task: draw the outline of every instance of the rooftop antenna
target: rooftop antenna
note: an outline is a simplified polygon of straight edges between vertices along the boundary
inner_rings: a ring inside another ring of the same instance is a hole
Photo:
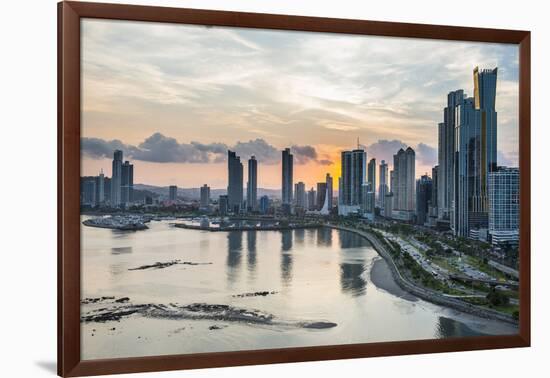
[[[357,147],[358,151],[360,148],[360,144],[359,137],[357,137]]]

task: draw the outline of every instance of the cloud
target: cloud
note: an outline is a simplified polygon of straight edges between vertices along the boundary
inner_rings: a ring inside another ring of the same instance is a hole
[[[373,157],[377,158],[379,161],[384,160],[391,165],[393,162],[393,155],[397,153],[400,148],[405,148],[408,146],[400,140],[387,140],[383,139],[375,142],[366,147],[367,154],[369,159]]]
[[[510,157],[501,151],[499,151],[501,150],[497,151],[497,164],[500,166],[504,166],[511,167],[516,166],[518,165],[517,160]]]
[[[175,162],[198,163],[208,163],[211,159],[211,155],[218,153],[215,149],[210,146],[205,145],[185,144],[181,144],[174,138],[167,137],[159,133],[155,133],[149,137],[136,148],[130,148],[127,154],[134,159],[145,161],[162,163]]]
[[[102,139],[98,138],[81,138],[81,151],[89,157],[94,159],[98,159],[112,156],[114,150],[126,150],[129,148],[119,140],[106,141]]]
[[[106,140],[98,138],[91,138],[85,137],[81,138],[81,152],[92,159],[111,158],[114,150],[118,149],[123,151],[126,158],[143,161],[159,163],[217,163],[225,161],[227,156],[227,150],[235,151],[242,160],[246,160],[253,156],[261,163],[271,165],[278,164],[281,160],[281,151],[260,138],[243,142],[239,141],[232,146],[221,143],[210,143],[206,144],[194,141],[187,143],[179,143],[175,138],[169,137],[157,132],[147,138],[137,146],[125,144],[119,140]],[[333,163],[326,158],[319,160],[316,148],[307,145],[301,146],[291,146],[296,164],[306,164],[310,162],[315,162],[321,165],[329,165]]]
[[[405,149],[410,145],[400,140],[395,139],[393,140],[378,140],[377,142],[373,143],[365,148],[369,159],[373,157],[377,158],[379,161],[384,160],[391,165],[393,164],[393,155],[401,148]],[[415,146],[411,146],[415,151],[417,163],[427,166],[433,166],[437,164],[437,149],[427,144],[421,142]]]
[[[249,142],[237,142],[232,148],[237,154],[237,155],[247,159],[251,157],[251,156],[255,156],[258,161],[265,164],[277,164],[280,160],[281,156],[281,152],[277,149],[271,145],[267,143],[264,139],[258,138],[258,139],[247,141]]]
[[[424,143],[419,143],[415,150],[416,154],[416,158],[419,163],[423,165],[432,166],[436,165],[438,160],[438,153],[437,149]]]

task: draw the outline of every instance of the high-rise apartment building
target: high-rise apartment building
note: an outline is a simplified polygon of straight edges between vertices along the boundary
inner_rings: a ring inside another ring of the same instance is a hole
[[[133,202],[133,175],[134,177],[133,165],[129,161],[125,161],[122,165],[121,182],[121,203],[126,206]]]
[[[366,165],[367,155],[365,151],[361,149],[357,149],[352,151],[343,151],[341,154],[341,175],[339,199],[339,205],[338,209],[339,215],[349,215],[347,214],[360,211],[362,202],[363,185],[366,181]]]
[[[291,205],[293,200],[293,156],[291,153],[289,148],[282,151],[282,203],[287,205]]]
[[[512,168],[500,167],[494,171],[489,173],[489,234],[494,245],[513,244],[517,245],[519,238],[519,221],[520,209],[519,205],[520,175],[518,168]]]
[[[169,201],[174,202],[177,200],[177,193],[178,189],[176,185],[173,185],[169,186]]]
[[[248,171],[247,194],[247,199],[246,197],[247,209],[250,211],[256,211],[257,209],[257,161],[254,155],[248,161]]]
[[[122,203],[121,194],[122,176],[123,154],[122,150],[115,150],[113,159],[112,163],[111,196],[111,206],[116,207],[120,206]]]
[[[378,196],[381,209],[385,207],[385,199],[386,193],[387,195],[389,191],[388,182],[388,166],[385,161],[386,160],[382,160],[380,165],[379,168],[379,179],[380,183],[378,191]]]
[[[370,190],[375,193],[375,197],[376,195],[377,182],[376,177],[376,160],[375,158],[371,158],[368,164],[367,169],[367,182],[371,184],[371,186]]]
[[[304,182],[299,182],[295,184],[295,188],[294,192],[295,196],[295,201],[296,207],[303,209],[307,209],[307,195]]]
[[[423,225],[427,222],[428,218],[429,210],[429,206],[431,201],[432,189],[432,179],[427,175],[422,175],[421,178],[416,181],[416,221],[418,225]]]
[[[317,184],[317,190],[316,207],[317,211],[322,209],[325,202],[327,191],[327,187],[326,182],[320,182],[318,183]]]
[[[332,209],[333,207],[333,195],[334,197],[333,188],[333,178],[328,172],[326,175],[327,201],[327,208],[329,213]]]
[[[261,214],[267,214],[269,210],[269,197],[265,195],[261,197],[259,203],[259,210]]]
[[[99,206],[103,206],[105,202],[105,177],[103,171],[101,170],[99,175],[97,176],[96,181],[96,204]]]
[[[219,196],[218,205],[218,210],[220,215],[223,216],[227,215],[229,210],[229,206],[228,195],[221,195]]]
[[[228,186],[227,190],[228,202],[228,211],[238,214],[241,211],[243,202],[243,166],[238,155],[235,152],[228,150]]]
[[[308,210],[312,211],[316,209],[317,204],[316,195],[317,197],[315,189],[313,187],[308,191],[307,196]]]
[[[415,152],[410,146],[406,150],[400,149],[394,156],[394,168],[392,172],[392,180],[393,206],[393,214],[398,218],[404,220],[410,220],[416,210],[416,198],[415,191],[416,187],[415,176]]]
[[[210,204],[210,187],[206,184],[204,184],[200,189],[200,208],[205,209],[209,208]]]

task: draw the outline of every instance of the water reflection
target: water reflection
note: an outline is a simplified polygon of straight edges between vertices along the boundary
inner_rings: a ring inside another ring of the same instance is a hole
[[[352,295],[354,297],[360,296],[365,294],[366,290],[366,281],[363,277],[364,270],[364,265],[361,263],[340,263],[340,283],[342,292],[348,294]]]
[[[456,320],[445,317],[439,317],[436,326],[435,337],[441,338],[452,337],[480,336],[485,334],[475,331],[469,327],[465,324]]]
[[[332,231],[334,231],[330,228],[324,227],[320,227],[322,228],[317,229],[317,245],[320,247],[324,246],[329,248],[332,244]]]
[[[282,251],[289,251],[292,249],[293,243],[293,235],[292,230],[285,230],[281,232],[282,238],[281,236]]]
[[[240,231],[229,231],[227,237],[228,241],[227,244],[228,248],[227,261],[227,276],[230,283],[234,282],[237,278],[238,274],[238,269],[240,266],[241,260],[241,256],[243,240],[243,233]]]
[[[314,245],[315,243],[317,233],[317,229],[306,229],[307,244],[310,245]]]
[[[294,231],[294,242],[298,245],[303,245],[305,240],[305,229],[297,229],[295,230]]]
[[[255,231],[247,231],[247,266],[248,270],[252,275],[255,271],[256,267],[256,254],[257,236],[257,232]]]
[[[130,253],[132,253],[132,248],[131,246],[129,247],[112,247],[111,250],[111,254],[116,255]]]
[[[359,235],[354,233],[348,232],[338,232],[340,248],[343,249],[356,248],[368,246],[370,245],[368,241]]]
[[[281,232],[281,248],[282,252],[281,257],[281,277],[284,285],[286,286],[290,285],[292,278],[292,255],[290,251],[292,248],[292,238],[293,234],[291,230],[285,230]]]

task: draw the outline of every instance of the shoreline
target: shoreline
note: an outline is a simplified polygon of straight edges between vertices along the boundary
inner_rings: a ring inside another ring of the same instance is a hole
[[[373,262],[373,263],[370,269],[370,278],[372,283],[378,288],[387,292],[392,295],[411,302],[416,302],[420,299],[407,291],[402,289],[396,282],[391,275],[391,271],[386,261],[380,256]]]
[[[321,224],[313,224],[291,225],[287,225],[283,226],[279,225],[275,226],[248,226],[226,227],[217,227],[194,225],[190,225],[182,223],[174,223],[174,227],[178,228],[196,230],[215,232],[247,231],[284,231],[298,229],[306,229],[319,228],[324,226]]]
[[[376,237],[369,233],[342,226],[327,224],[325,227],[351,232],[361,236],[368,240],[376,251],[385,261],[392,275],[396,285],[401,289],[413,295],[429,302],[483,318],[501,321],[517,326],[519,325],[519,322],[508,315],[499,312],[495,310],[488,309],[473,305],[458,299],[444,296],[439,293],[429,289],[417,286],[402,276],[388,251],[381,244]]]

